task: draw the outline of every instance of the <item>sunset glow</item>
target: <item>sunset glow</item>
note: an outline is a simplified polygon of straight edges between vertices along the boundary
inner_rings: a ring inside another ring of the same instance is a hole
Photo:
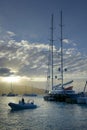
[[[30,81],[39,82],[45,82],[46,80],[46,78],[44,77],[35,77],[30,79],[32,80]]]
[[[15,77],[13,76],[11,77],[5,77],[4,76],[3,81],[8,82],[19,82],[20,81],[20,77],[18,76]]]

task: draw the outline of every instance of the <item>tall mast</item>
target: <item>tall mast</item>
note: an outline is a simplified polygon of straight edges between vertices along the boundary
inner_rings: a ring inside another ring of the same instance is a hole
[[[49,43],[49,49],[48,53],[49,51],[48,56],[48,62],[47,66],[48,64],[47,73],[47,81],[46,92],[48,91],[50,86],[49,82],[50,76],[50,53],[51,49],[50,51],[51,48]],[[51,89],[52,89],[52,88],[51,87]]]
[[[53,15],[52,13],[51,20],[51,62],[52,70],[51,71],[52,81],[51,85],[52,83],[52,91],[53,89]]]
[[[60,23],[61,33],[61,40],[60,38],[61,44],[61,76],[62,80],[61,78],[62,82],[61,80],[62,84],[62,89],[63,87],[63,30],[62,17],[62,10],[61,12],[60,21],[61,19]]]

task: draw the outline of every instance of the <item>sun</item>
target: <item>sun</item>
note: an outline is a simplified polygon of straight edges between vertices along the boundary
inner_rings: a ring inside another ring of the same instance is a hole
[[[3,81],[11,83],[9,82],[19,82],[20,78],[19,76],[8,76],[10,77],[5,77],[4,76]]]

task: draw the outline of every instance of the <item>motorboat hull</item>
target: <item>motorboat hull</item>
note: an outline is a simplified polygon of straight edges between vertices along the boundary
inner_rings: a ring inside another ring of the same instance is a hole
[[[29,109],[33,109],[37,108],[37,105],[36,105],[32,103],[26,103],[22,104],[24,103],[19,104],[13,103],[12,104],[11,102],[7,104],[11,107],[12,110],[18,110]]]

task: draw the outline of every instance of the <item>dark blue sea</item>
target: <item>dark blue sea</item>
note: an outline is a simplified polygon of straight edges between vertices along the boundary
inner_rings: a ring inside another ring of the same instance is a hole
[[[50,102],[44,101],[43,97],[42,96],[32,97],[24,97],[26,101],[30,99],[34,99],[34,101],[39,107],[35,109],[29,110],[25,110],[15,111],[13,112],[11,111],[9,106],[8,105],[9,102],[18,102],[21,98],[21,96],[15,97],[8,97],[4,96],[6,97],[0,97],[0,130],[87,130],[87,106],[85,105],[71,104],[56,102]]]

